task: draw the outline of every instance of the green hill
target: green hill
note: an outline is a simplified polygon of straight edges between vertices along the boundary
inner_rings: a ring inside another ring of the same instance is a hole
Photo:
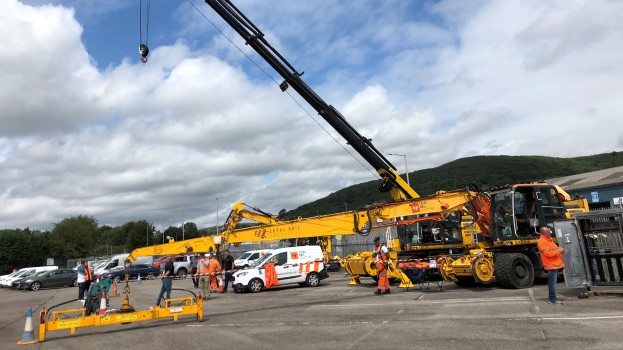
[[[410,173],[411,186],[422,196],[432,194],[439,190],[449,190],[459,188],[471,183],[478,184],[485,192],[492,186],[524,182],[571,175],[619,166],[623,165],[623,152],[613,152],[583,157],[564,158],[537,156],[477,156],[459,159],[434,168],[420,170]],[[301,206],[282,215],[283,219],[289,219],[341,212],[347,210],[356,210],[362,206],[376,202],[390,202],[391,198],[388,193],[382,193],[377,190],[378,181],[374,180],[348,187],[331,194],[326,197]]]

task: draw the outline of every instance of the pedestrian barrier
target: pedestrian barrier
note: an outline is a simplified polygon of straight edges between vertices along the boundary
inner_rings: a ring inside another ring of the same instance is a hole
[[[19,345],[31,344],[38,343],[38,339],[35,339],[34,332],[32,324],[32,309],[30,306],[27,311],[27,316],[23,335],[21,340],[20,340],[16,343]]]

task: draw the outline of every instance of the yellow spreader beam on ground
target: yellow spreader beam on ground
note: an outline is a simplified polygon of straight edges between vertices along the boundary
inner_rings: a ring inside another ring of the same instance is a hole
[[[95,315],[85,316],[86,308],[78,308],[55,311],[52,311],[49,316],[50,320],[47,320],[46,310],[42,310],[40,314],[39,337],[39,342],[44,342],[47,332],[63,330],[69,330],[71,334],[74,334],[77,328],[93,327],[120,324],[124,324],[172,317],[173,321],[177,321],[180,316],[192,315],[196,315],[198,321],[203,321],[203,303],[201,297],[184,297],[180,298],[165,299],[165,307],[155,307],[154,309],[137,311],[122,313],[109,313],[102,315]],[[79,317],[75,317],[76,314],[82,315]]]

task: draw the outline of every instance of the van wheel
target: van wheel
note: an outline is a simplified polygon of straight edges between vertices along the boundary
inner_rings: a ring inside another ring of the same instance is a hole
[[[260,292],[263,288],[264,286],[262,280],[258,278],[257,278],[250,280],[248,287],[249,292],[254,293]]]
[[[178,276],[181,278],[185,278],[187,274],[187,270],[184,268],[180,268],[177,273],[177,277]]]
[[[306,281],[306,285],[309,287],[317,287],[320,283],[320,276],[316,273],[309,273],[307,276]]]
[[[74,278],[69,286],[72,287],[76,287],[78,285],[77,280],[78,279]]]

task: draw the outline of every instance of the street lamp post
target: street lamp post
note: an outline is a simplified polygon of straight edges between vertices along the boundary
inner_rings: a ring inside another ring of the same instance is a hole
[[[183,210],[182,212],[182,227],[183,239],[181,240],[185,240],[185,231],[184,227],[185,223],[185,214]]]
[[[407,160],[407,156],[403,154],[401,154],[387,153],[387,155],[401,156],[404,157],[406,176],[407,184],[410,186],[409,176]]]
[[[219,232],[219,218],[218,220],[219,212],[219,199],[224,199],[229,198],[225,196],[223,197],[217,197],[216,200],[216,233],[218,236]]]

